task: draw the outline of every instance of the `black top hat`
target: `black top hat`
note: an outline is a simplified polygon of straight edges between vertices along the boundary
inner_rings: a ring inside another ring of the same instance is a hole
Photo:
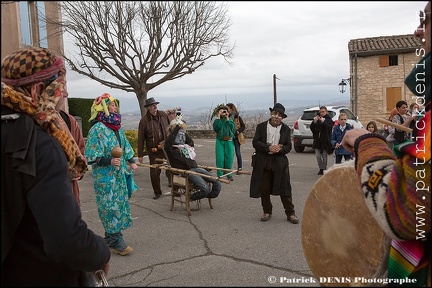
[[[151,98],[149,98],[145,100],[145,104],[144,106],[145,108],[151,105],[155,104],[159,104],[161,102],[157,102],[152,96]]]
[[[282,114],[283,116],[283,118],[286,118],[287,116],[285,113],[285,108],[282,104],[278,103],[276,103],[273,108],[274,109],[270,108],[269,107],[270,112],[276,111]]]

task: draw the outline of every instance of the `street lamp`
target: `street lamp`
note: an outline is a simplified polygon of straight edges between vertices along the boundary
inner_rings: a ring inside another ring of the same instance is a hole
[[[346,85],[349,84],[350,84],[350,79],[348,78],[346,79],[341,79],[341,82],[337,85],[339,86],[339,90],[342,94],[343,93],[346,91]]]

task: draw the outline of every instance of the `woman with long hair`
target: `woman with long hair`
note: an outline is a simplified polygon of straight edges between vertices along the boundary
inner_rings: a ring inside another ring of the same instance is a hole
[[[376,122],[374,121],[370,121],[366,126],[368,131],[372,133],[379,133]]]
[[[229,115],[233,120],[234,121],[236,130],[234,136],[234,142],[235,152],[237,160],[237,165],[238,171],[242,171],[242,157],[240,149],[241,144],[245,144],[245,138],[243,132],[245,129],[245,125],[242,119],[239,115],[239,113],[236,107],[233,103],[229,103],[225,105],[228,109]]]

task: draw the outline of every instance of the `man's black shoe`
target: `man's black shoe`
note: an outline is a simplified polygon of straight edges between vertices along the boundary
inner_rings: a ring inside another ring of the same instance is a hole
[[[157,194],[153,196],[154,201],[155,200],[160,198],[161,194]]]
[[[320,169],[317,175],[323,175],[323,169]]]

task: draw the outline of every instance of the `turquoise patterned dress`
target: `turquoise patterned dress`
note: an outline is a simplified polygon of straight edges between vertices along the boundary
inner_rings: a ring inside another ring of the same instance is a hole
[[[133,158],[134,152],[126,137],[123,129],[118,130],[120,145],[114,131],[106,126],[102,122],[98,122],[92,126],[88,134],[85,149],[85,156],[89,164],[92,165],[92,174],[99,216],[105,230],[108,234],[120,233],[124,230],[132,226],[131,212],[129,202],[127,182],[127,175],[132,177],[129,183],[131,187],[131,191],[136,191],[138,187],[133,179],[133,175],[128,170],[127,160]],[[108,165],[98,165],[98,157],[110,158],[112,149],[119,145],[123,149],[123,153],[119,170],[116,166]]]

